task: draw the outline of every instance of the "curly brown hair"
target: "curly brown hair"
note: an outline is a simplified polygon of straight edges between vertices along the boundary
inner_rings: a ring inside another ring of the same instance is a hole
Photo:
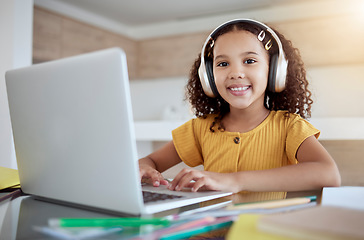
[[[286,110],[290,113],[297,113],[303,118],[309,118],[311,115],[311,106],[313,102],[311,98],[311,93],[308,89],[308,82],[306,78],[306,71],[298,49],[293,47],[291,41],[286,39],[283,35],[274,29],[273,29],[281,41],[288,63],[285,89],[281,92],[271,92],[266,89],[264,105],[269,110]],[[213,98],[207,96],[202,87],[198,73],[201,60],[201,54],[199,54],[191,69],[189,79],[186,88],[186,99],[188,99],[192,107],[192,109],[196,117],[205,117],[209,114],[217,114],[216,122],[220,122],[224,115],[228,113],[230,110],[229,104],[220,96]],[[228,32],[239,30],[245,30],[257,35],[263,30],[256,25],[244,22],[239,22],[225,27],[214,34],[214,42],[220,36]],[[205,59],[208,57],[213,58],[213,47],[207,46],[205,53]],[[277,45],[274,41],[272,48],[268,51],[270,57],[278,51]],[[270,38],[262,41],[263,47]],[[220,124],[219,128],[224,128]]]

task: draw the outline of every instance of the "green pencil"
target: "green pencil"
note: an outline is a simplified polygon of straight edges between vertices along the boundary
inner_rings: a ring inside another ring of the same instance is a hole
[[[169,225],[171,221],[166,219],[160,218],[106,218],[62,218],[60,219],[48,219],[49,226],[56,227],[112,227],[119,226],[136,227],[149,224],[156,225]]]

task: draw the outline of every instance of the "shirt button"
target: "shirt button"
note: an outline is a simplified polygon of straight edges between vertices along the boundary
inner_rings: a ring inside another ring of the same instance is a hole
[[[239,137],[235,137],[234,139],[234,143],[239,144],[240,142],[240,138]]]

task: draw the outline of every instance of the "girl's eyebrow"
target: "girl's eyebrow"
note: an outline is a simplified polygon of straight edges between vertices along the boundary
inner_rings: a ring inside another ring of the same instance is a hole
[[[227,57],[226,55],[218,55],[215,57],[215,60],[228,58]]]
[[[251,51],[243,53],[245,55],[249,55],[251,54],[256,55],[260,55],[256,52]]]
[[[250,54],[255,55],[260,55],[256,52],[252,51],[247,51],[249,52],[244,52],[239,55],[245,56],[246,55],[252,55]],[[222,59],[224,59],[228,58],[228,55],[220,54],[222,55],[218,55],[213,59],[217,60],[221,58]]]

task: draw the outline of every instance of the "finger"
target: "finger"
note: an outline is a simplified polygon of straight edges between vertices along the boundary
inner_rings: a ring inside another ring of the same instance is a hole
[[[145,183],[150,184],[152,183],[151,179],[149,177],[143,176],[141,180],[141,183]]]
[[[187,184],[186,187],[188,188],[192,188],[194,186],[195,182],[191,182]]]
[[[192,180],[197,180],[201,177],[201,173],[198,171],[191,171],[187,173],[180,179],[180,180],[177,185],[175,189],[178,191],[182,190],[184,188],[190,186]]]
[[[140,175],[140,179],[143,180],[150,178],[150,175],[153,170],[152,171],[148,168],[144,169],[146,168],[140,168],[139,171]]]
[[[148,182],[154,186],[156,187],[160,186],[162,180],[163,184],[165,184],[164,179],[160,172],[156,171],[158,170],[153,169],[153,170],[148,171],[144,174],[143,178],[149,178]]]
[[[152,176],[151,179],[152,177],[152,183],[154,187],[159,187],[162,181],[164,183],[165,180],[164,179],[160,172],[156,171],[155,171]]]
[[[145,176],[145,171],[141,169],[139,171],[140,176],[139,174],[141,183],[143,179],[144,178],[145,178],[144,174]]]
[[[168,186],[169,185],[169,181],[165,179],[161,179],[160,182],[161,185],[165,185]]]
[[[193,186],[191,187],[191,191],[196,192],[203,188],[205,189],[209,189],[208,185],[209,179],[205,176],[202,177],[198,179],[198,180],[194,182]]]
[[[184,171],[184,169],[180,171],[174,178],[170,183],[168,188],[171,190],[175,190],[175,188],[182,176]]]
[[[198,180],[194,182],[193,186],[191,187],[191,191],[193,192],[197,192],[203,185],[204,187],[204,183],[203,178],[202,178],[198,179]]]
[[[175,189],[176,187],[184,176],[184,175],[188,174],[191,170],[186,168],[186,169],[181,170],[175,177],[171,183],[169,187],[170,190],[177,190]]]

